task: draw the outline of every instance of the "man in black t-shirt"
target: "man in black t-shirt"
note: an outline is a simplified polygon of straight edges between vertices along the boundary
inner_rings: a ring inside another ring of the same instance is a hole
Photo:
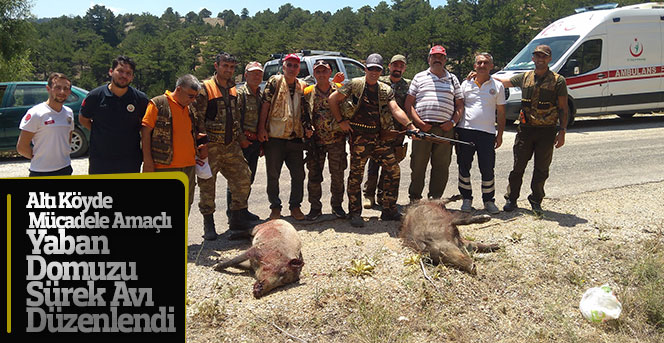
[[[130,173],[139,173],[142,161],[142,153],[140,147],[140,138],[141,120],[147,108],[148,100],[147,96],[129,85],[133,79],[136,64],[130,57],[120,56],[113,60],[109,73],[111,80],[109,84],[101,86],[92,90],[83,101],[79,116],[80,123],[91,131],[89,165],[89,174]]]

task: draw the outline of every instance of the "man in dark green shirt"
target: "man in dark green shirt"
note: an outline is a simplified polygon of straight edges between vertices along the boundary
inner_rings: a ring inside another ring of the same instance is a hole
[[[509,177],[509,184],[505,195],[506,203],[503,209],[508,212],[516,209],[524,172],[529,160],[534,154],[534,167],[531,188],[532,192],[528,199],[534,212],[538,215],[542,214],[541,202],[545,195],[544,184],[549,175],[549,169],[553,154],[553,147],[559,148],[564,145],[568,117],[567,92],[565,78],[549,69],[548,65],[552,60],[550,47],[546,45],[539,45],[534,50],[532,59],[535,65],[535,70],[515,76],[508,80],[504,79],[499,79],[505,87],[520,87],[522,91],[522,102],[518,128],[513,149],[514,155],[514,165]],[[555,127],[558,122],[560,127]]]

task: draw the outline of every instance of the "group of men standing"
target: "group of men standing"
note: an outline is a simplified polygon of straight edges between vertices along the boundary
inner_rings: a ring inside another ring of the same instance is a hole
[[[538,46],[533,53],[534,70],[507,80],[492,78],[493,60],[488,52],[475,55],[474,73],[462,83],[445,69],[447,51],[439,45],[430,48],[428,58],[429,68],[415,75],[412,81],[403,78],[407,57],[395,54],[389,62],[389,75],[383,76],[383,58],[377,53],[366,58],[365,76],[353,79],[342,85],[338,74],[331,82],[332,67],[321,59],[312,66],[316,84],[309,86],[297,77],[300,70],[300,57],[294,53],[283,57],[283,74],[271,76],[262,92],[263,67],[258,61],[245,65],[245,84],[236,88],[233,77],[237,64],[235,57],[223,52],[215,56],[215,75],[201,83],[189,73],[177,79],[174,91],[149,99],[141,92],[130,86],[136,66],[130,58],[122,56],[115,59],[109,71],[111,82],[92,90],[83,102],[79,118],[81,124],[91,130],[89,174],[139,172],[142,163],[144,172],[163,171],[183,171],[189,178],[189,207],[193,203],[195,183],[200,187],[199,209],[204,219],[204,239],[217,239],[214,217],[217,173],[227,178],[227,209],[230,239],[246,239],[258,217],[248,211],[248,200],[260,154],[265,154],[270,219],[281,218],[282,205],[279,194],[279,179],[284,162],[290,173],[289,211],[295,220],[316,220],[322,213],[322,195],[323,167],[327,159],[331,178],[330,199],[333,214],[340,218],[348,217],[352,226],[363,227],[362,209],[380,205],[382,220],[400,220],[397,201],[401,173],[399,163],[405,158],[404,132],[426,132],[475,144],[456,146],[459,169],[458,188],[464,200],[461,210],[472,211],[471,165],[476,152],[482,177],[482,200],[488,213],[499,213],[495,200],[495,149],[501,145],[505,122],[505,86],[520,86],[523,90],[521,117],[514,149],[514,168],[510,175],[504,211],[515,210],[525,166],[534,153],[535,168],[529,200],[534,211],[539,213],[553,148],[563,146],[567,117],[565,78],[547,69],[552,55],[549,46]],[[31,175],[72,174],[63,148],[73,127],[72,112],[62,105],[72,85],[65,75],[55,74],[48,82],[49,101],[28,111],[22,123],[17,150],[31,160]],[[445,190],[453,145],[413,139],[411,158],[411,181],[408,191],[411,202],[421,199],[427,166],[431,162],[428,198],[440,198]],[[46,114],[58,119],[61,137],[55,140],[38,126]],[[63,159],[48,170],[32,170],[42,166],[47,144],[59,148],[54,156]],[[350,146],[350,168],[347,184],[348,214],[343,210],[344,172],[348,165],[346,143]],[[196,179],[196,166],[207,158],[213,177]],[[305,164],[308,171],[307,187],[310,212],[305,216],[300,209],[304,194]],[[368,163],[368,176],[362,200],[362,180]],[[31,123],[32,116],[40,119]]]

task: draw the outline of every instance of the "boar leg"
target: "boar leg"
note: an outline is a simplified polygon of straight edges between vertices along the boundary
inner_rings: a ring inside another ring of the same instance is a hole
[[[250,258],[250,254],[251,248],[236,257],[232,259],[225,261],[219,263],[215,265],[214,269],[217,271],[221,271],[229,267],[237,267],[250,270],[251,268],[248,259]]]
[[[487,215],[482,215],[472,216],[468,214],[464,214],[452,220],[452,224],[457,225],[467,225],[477,223],[483,223],[487,222],[491,220],[491,216]]]
[[[486,253],[493,252],[500,249],[500,246],[497,244],[486,244],[473,242],[465,240],[462,241],[464,242],[462,242],[468,251],[476,251],[482,253]]]
[[[462,199],[462,197],[459,193],[458,195],[455,195],[449,198],[446,198],[441,200],[443,206],[451,202],[454,202]]]

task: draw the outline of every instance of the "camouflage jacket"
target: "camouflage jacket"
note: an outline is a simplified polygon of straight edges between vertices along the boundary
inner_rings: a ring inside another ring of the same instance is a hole
[[[343,94],[346,98],[344,102],[341,105],[342,116],[347,119],[352,119],[359,107],[360,101],[365,91],[366,80],[365,77],[358,77],[353,79],[338,90],[339,93]],[[388,103],[394,99],[394,93],[391,87],[384,83],[378,81],[378,104],[380,119],[381,130],[389,130],[394,129],[394,125],[393,116],[389,107]]]
[[[388,85],[393,89],[394,93],[395,100],[399,106],[403,111],[407,113],[405,107],[405,102],[410,85],[411,81],[410,79],[401,78],[397,83],[392,83],[389,75],[379,77],[379,81],[384,83]],[[399,130],[403,130],[404,128],[395,118],[394,121],[395,128]]]
[[[329,92],[326,94],[322,93],[314,84],[309,86],[304,90],[306,104],[309,108],[311,115],[312,125],[315,131],[316,142],[319,144],[330,144],[345,140],[345,134],[332,115],[329,107],[328,98],[330,94],[340,88],[340,84],[331,83]]]
[[[205,87],[202,87],[195,101],[190,105],[190,109],[194,114],[197,131],[201,133],[206,133],[211,142],[219,142],[223,143],[225,138],[226,116],[227,118],[225,96],[227,96],[231,110],[233,121],[232,125],[233,129],[232,137],[235,142],[246,139],[240,127],[239,118],[239,111],[237,111],[237,92],[234,85],[230,88],[223,88],[217,83],[215,75],[213,77],[204,81],[203,83]]]
[[[260,113],[260,107],[262,103],[261,95],[262,96],[260,88],[257,91],[257,95],[251,92],[246,84],[244,84],[237,89],[237,109],[239,112],[237,116],[240,120],[241,127],[244,131],[248,131],[253,133],[257,133],[257,130]]]

